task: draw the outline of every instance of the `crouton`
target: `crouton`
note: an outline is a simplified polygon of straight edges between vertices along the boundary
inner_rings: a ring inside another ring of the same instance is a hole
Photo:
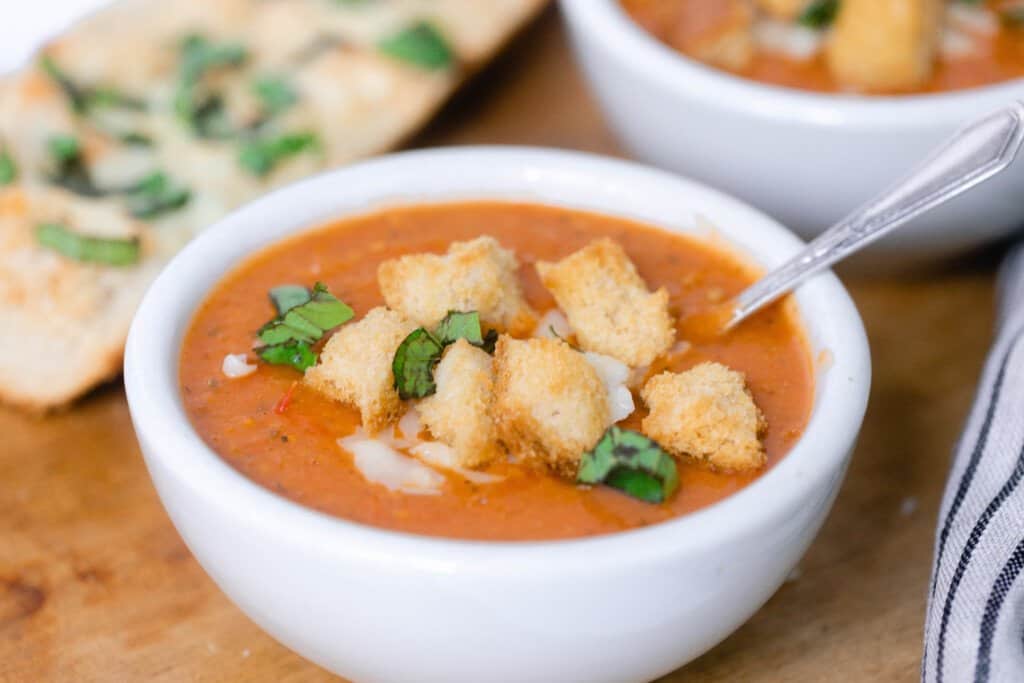
[[[732,70],[742,70],[749,65],[754,55],[753,25],[754,12],[749,0],[706,0],[702,2],[677,3],[679,15],[675,30],[667,37],[669,42],[682,51],[708,64]]]
[[[782,20],[791,21],[795,19],[806,9],[809,4],[809,0],[755,0],[756,4],[762,11],[771,16]]]
[[[307,370],[304,380],[307,384],[330,397],[359,410],[364,428],[371,436],[399,418],[403,411],[403,404],[394,386],[392,362],[396,349],[417,326],[400,314],[382,307],[372,309],[361,321],[343,326],[329,339],[320,356],[319,364]]]
[[[468,242],[452,242],[446,255],[428,254],[414,254],[383,262],[378,269],[378,279],[381,291],[388,306],[430,330],[450,311],[477,311],[483,323],[515,335],[527,335],[533,327],[537,318],[524,299],[517,277],[518,262],[513,251],[504,249],[493,237],[483,236]]]
[[[766,453],[760,438],[767,426],[763,416],[746,385],[744,375],[718,363],[708,362],[681,373],[663,372],[650,379],[640,392],[651,413],[642,421],[642,431],[674,455],[703,462],[720,471],[735,472],[756,470],[766,463]]]
[[[629,258],[618,244],[607,238],[596,241],[556,263],[538,262],[536,268],[544,285],[554,296],[559,306],[565,313],[581,348],[613,357],[633,367],[647,365],[670,348],[675,340],[675,326],[668,309],[668,293],[663,287],[653,294],[649,292]]]
[[[417,406],[421,419],[433,436],[453,449],[455,453],[455,465],[466,468],[480,467],[495,459],[500,453],[491,413],[494,396],[492,358],[484,351],[470,344],[464,339],[460,339],[447,349],[433,375],[438,389],[435,394],[421,401]]]
[[[497,343],[494,361],[495,373],[495,401],[493,414],[499,438],[514,456],[529,464],[546,467],[565,477],[575,477],[582,453],[594,446],[610,422],[610,410],[604,386],[595,369],[588,363],[583,354],[576,351],[563,341],[555,339],[517,340],[503,335]]]
[[[943,9],[943,0],[843,0],[826,49],[830,70],[841,83],[851,88],[869,91],[907,91],[924,85],[932,73],[938,45]]]

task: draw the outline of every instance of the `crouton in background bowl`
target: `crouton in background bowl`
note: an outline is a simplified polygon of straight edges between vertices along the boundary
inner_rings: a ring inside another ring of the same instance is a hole
[[[936,0],[842,2],[831,29],[813,12],[830,4],[805,0],[673,0],[647,4],[652,13],[686,5],[721,12],[721,29],[713,46],[691,42],[679,27],[665,43],[632,19],[623,6],[644,6],[643,0],[561,0],[576,54],[610,123],[626,147],[640,160],[687,175],[729,192],[763,210],[809,240],[912,169],[921,159],[963,124],[1024,96],[1024,63],[990,64],[999,55],[1020,55],[1019,50],[995,50],[989,43],[994,32],[1017,32],[1011,40],[1024,40],[1024,32],[1009,22],[999,22],[997,3],[947,3]],[[956,200],[875,245],[857,260],[866,267],[894,268],[939,260],[1009,235],[1024,222],[1024,206],[1017,197],[1024,178],[1024,160],[1018,160],[1009,172]],[[730,18],[721,7],[742,4],[747,13]],[[789,81],[777,77],[786,70],[784,52],[794,64]],[[997,83],[985,79],[999,74]]]
[[[870,381],[870,358],[858,312],[836,277],[825,273],[799,288],[794,297],[812,356],[830,361],[815,364],[815,398],[803,437],[780,462],[743,490],[701,511],[641,529],[576,540],[533,542],[459,541],[387,531],[328,516],[280,497],[247,479],[206,446],[187,420],[178,382],[180,346],[193,312],[224,273],[253,251],[321,222],[378,207],[468,199],[516,200],[587,210],[636,220],[726,246],[750,262],[771,268],[799,251],[802,242],[768,217],[717,191],[640,165],[569,152],[482,147],[401,153],[333,171],[276,191],[233,213],[185,248],[152,285],[135,319],[126,351],[125,381],[133,420],[149,471],[165,508],[197,560],[230,598],[272,636],[307,658],[354,681],[647,681],[673,670],[714,646],[750,617],[784,581],[816,535],[840,486],[864,414]]]

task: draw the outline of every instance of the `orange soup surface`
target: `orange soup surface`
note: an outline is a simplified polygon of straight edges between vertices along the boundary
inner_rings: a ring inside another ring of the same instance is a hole
[[[946,38],[968,44],[951,54],[938,50],[933,66],[924,82],[913,88],[884,89],[880,94],[933,93],[973,88],[1024,77],[1024,13],[1014,0],[983,0],[974,4],[974,10],[987,10],[989,22],[964,22],[965,29],[957,29],[947,10],[947,22],[953,25],[945,31]],[[634,21],[660,41],[680,52],[699,58],[692,47],[726,28],[730,20],[728,6],[738,0],[620,0],[622,6]],[[808,58],[796,58],[778,50],[766,49],[755,41],[754,56],[745,65],[731,68],[718,64],[739,76],[773,85],[820,92],[842,92],[860,89],[846,86],[831,72],[823,48]],[[942,30],[940,26],[937,41],[942,42]]]
[[[226,354],[251,353],[255,332],[275,314],[266,293],[278,284],[323,282],[355,310],[356,319],[383,302],[377,283],[378,264],[407,253],[444,252],[450,243],[489,234],[517,254],[521,264],[519,275],[528,301],[540,314],[556,306],[540,282],[532,265],[538,260],[558,260],[598,238],[611,237],[624,248],[651,289],[665,286],[683,343],[661,365],[677,372],[712,359],[742,372],[769,425],[764,440],[770,469],[793,446],[807,423],[813,399],[813,366],[790,302],[775,305],[723,338],[708,334],[706,312],[753,281],[750,270],[724,252],[695,241],[622,219],[553,207],[495,202],[477,202],[396,208],[344,220],[289,239],[251,257],[219,283],[198,310],[185,336],[180,359],[180,381],[184,404],[193,425],[205,442],[239,472],[270,490],[303,505],[359,523],[417,534],[468,539],[513,540],[559,539],[609,533],[657,523],[706,507],[742,489],[761,474],[720,474],[695,463],[679,462],[680,489],[661,505],[642,502],[610,488],[581,486],[509,461],[494,463],[484,471],[505,477],[497,483],[477,484],[447,472],[441,495],[406,495],[366,481],[338,440],[354,433],[360,424],[359,414],[303,385],[295,368],[262,364],[254,374],[234,379],[225,376],[221,366]],[[638,410],[621,425],[639,430],[644,411],[637,395]]]

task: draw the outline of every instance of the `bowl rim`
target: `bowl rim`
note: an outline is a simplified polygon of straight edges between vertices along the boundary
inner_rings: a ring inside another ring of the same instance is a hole
[[[181,335],[211,286],[256,249],[241,246],[261,219],[270,225],[261,244],[271,244],[324,223],[324,217],[295,218],[319,197],[341,207],[345,197],[365,203],[384,200],[393,205],[423,203],[422,199],[393,201],[399,193],[375,196],[370,180],[392,182],[404,174],[430,173],[444,183],[455,171],[473,169],[472,184],[489,174],[520,184],[519,197],[490,191],[484,197],[566,206],[623,216],[627,214],[558,201],[559,192],[605,192],[615,201],[631,192],[670,191],[694,203],[713,204],[734,223],[715,231],[740,251],[779,263],[804,244],[774,220],[731,197],[697,183],[634,163],[582,153],[535,148],[482,146],[401,152],[322,173],[269,193],[229,214],[194,239],[166,266],[147,291],[132,324],[125,352],[125,385],[132,418],[151,475],[156,467],[202,498],[274,534],[307,546],[312,552],[367,557],[448,572],[459,566],[510,575],[557,564],[566,571],[593,571],[599,557],[621,566],[648,561],[672,553],[711,548],[739,535],[758,532],[759,522],[805,501],[840,477],[860,428],[868,398],[871,369],[867,340],[860,316],[839,280],[829,271],[801,286],[795,296],[809,339],[819,335],[831,353],[830,368],[817,374],[815,403],[804,435],[780,462],[744,489],[707,508],[647,527],[591,537],[538,541],[485,541],[425,536],[373,527],[320,512],[279,496],[236,471],[200,439],[185,415],[177,380]],[[433,201],[481,198],[462,192],[447,196],[441,190]],[[338,207],[333,217],[360,213]]]
[[[892,128],[919,128],[922,123],[956,125],[989,109],[995,109],[1014,99],[1024,96],[1024,78],[949,92],[897,95],[865,95],[806,91],[754,81],[705,64],[666,46],[633,21],[616,0],[560,0],[565,16],[582,33],[601,37],[598,45],[642,78],[655,81],[665,89],[682,93],[688,98],[705,100],[719,107],[738,111],[755,118],[781,119],[820,126],[863,129]]]

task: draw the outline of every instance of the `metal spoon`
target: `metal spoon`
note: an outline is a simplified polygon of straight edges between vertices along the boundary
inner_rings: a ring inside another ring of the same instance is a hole
[[[891,232],[915,218],[939,206],[1003,171],[1012,163],[1024,141],[1024,103],[1017,102],[971,123],[959,131],[906,178],[850,214],[807,245],[803,251],[786,263],[770,272],[741,293],[731,302],[732,314],[723,328],[728,331],[765,306],[771,303],[815,274]]]

